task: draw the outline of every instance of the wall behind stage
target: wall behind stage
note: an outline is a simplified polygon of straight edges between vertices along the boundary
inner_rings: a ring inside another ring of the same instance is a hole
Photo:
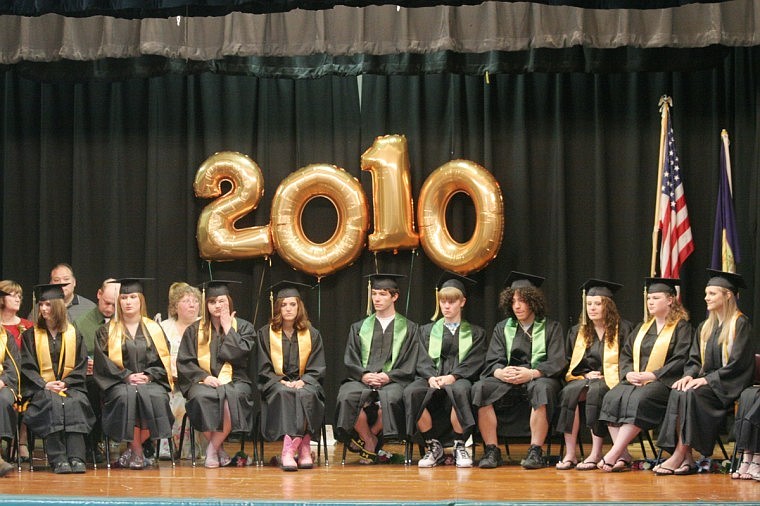
[[[166,312],[166,291],[173,280],[204,281],[212,271],[214,278],[244,281],[234,294],[239,316],[264,325],[270,309],[263,289],[276,280],[299,276],[278,257],[206,265],[197,255],[195,221],[206,202],[193,197],[192,182],[199,164],[217,150],[236,150],[250,155],[262,168],[266,186],[263,201],[239,226],[266,224],[273,193],[283,177],[309,163],[336,163],[358,177],[371,199],[371,176],[359,169],[360,155],[380,135],[398,133],[408,137],[414,199],[427,175],[449,159],[468,158],[491,170],[502,187],[506,220],[504,240],[499,256],[484,270],[472,275],[480,283],[466,304],[468,317],[490,329],[502,316],[495,305],[503,279],[513,269],[545,275],[551,314],[565,326],[580,313],[579,285],[588,277],[606,278],[626,284],[617,298],[623,316],[635,322],[642,318],[642,279],[649,271],[659,137],[658,99],[663,93],[674,97],[673,119],[696,248],[683,270],[685,304],[696,322],[704,318],[703,288],[710,257],[718,178],[720,129],[730,131],[736,208],[742,251],[740,268],[751,288],[742,294],[740,307],[752,317],[760,305],[757,276],[759,154],[757,49],[734,48],[718,69],[682,73],[490,75],[490,83],[481,77],[453,75],[327,77],[308,81],[208,74],[106,82],[63,83],[30,81],[9,70],[0,77],[0,176],[2,180],[2,277],[18,280],[26,289],[23,311],[29,311],[31,286],[47,280],[51,264],[62,261],[74,264],[80,293],[93,298],[103,277],[142,276],[156,278],[146,286],[150,313]],[[343,374],[342,357],[349,324],[365,313],[367,288],[362,276],[377,269],[409,274],[399,305],[413,320],[427,321],[434,311],[433,287],[440,270],[418,252],[402,251],[397,254],[367,252],[352,266],[325,278],[307,300],[312,319],[325,336],[329,373],[327,387],[331,410]],[[310,203],[303,223],[312,240],[326,240],[334,228],[336,212],[322,198]],[[475,217],[466,198],[456,198],[449,209],[451,234],[463,241],[472,232]]]

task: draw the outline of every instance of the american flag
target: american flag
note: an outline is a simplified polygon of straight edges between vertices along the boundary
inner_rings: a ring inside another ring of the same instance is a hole
[[[668,278],[679,278],[680,267],[686,259],[694,250],[694,245],[692,237],[680,168],[670,116],[668,114],[667,125],[667,132],[665,142],[661,185],[659,227],[661,232],[660,263],[660,276]]]

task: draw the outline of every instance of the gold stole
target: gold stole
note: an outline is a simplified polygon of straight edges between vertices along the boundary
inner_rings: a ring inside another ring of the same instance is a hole
[[[57,372],[61,375],[61,379],[67,377],[76,365],[77,346],[76,345],[76,331],[73,325],[69,323],[66,330],[62,333],[61,340],[61,349]],[[48,335],[47,330],[34,326],[36,355],[41,377],[47,382],[56,381],[56,375],[53,369],[49,344]],[[66,396],[65,392],[59,392],[59,395]]]
[[[0,375],[4,370],[3,365],[5,358],[6,351],[7,345],[7,340],[8,336],[6,331],[4,327],[0,324]]]
[[[726,365],[732,350],[735,338],[736,330],[736,325],[738,318],[743,314],[738,310],[730,320],[728,338],[721,346],[721,354],[722,366]],[[705,355],[705,351],[707,340],[703,343],[700,343],[700,348],[701,362],[704,369]]]
[[[143,316],[141,322],[145,329],[144,334],[149,346],[154,346],[167,373],[168,381],[171,389],[173,389],[173,378],[171,372],[171,359],[169,350],[165,339],[153,339],[153,335],[160,336],[164,335],[160,326],[154,321]],[[112,319],[109,323],[108,357],[119,369],[124,370],[122,348],[124,337],[122,333],[122,324],[116,322]]]
[[[671,340],[678,322],[678,321],[665,326],[657,337],[654,345],[650,354],[645,372],[652,372],[660,368],[664,365],[669,346]],[[656,319],[652,318],[649,322],[642,324],[633,344],[633,372],[640,372],[640,352],[643,339],[650,327],[655,323]]]
[[[211,357],[210,348],[210,336],[205,336],[205,331],[204,326],[202,321],[199,326],[197,342],[198,348],[197,350],[199,366],[205,371],[212,375],[210,361]],[[222,367],[218,376],[219,381],[224,385],[232,381],[233,374],[233,370],[232,366],[229,362],[225,362]],[[237,330],[237,320],[233,317],[232,324],[232,329]],[[209,322],[209,331],[211,326]]]
[[[282,377],[284,368],[284,360],[282,346],[282,331],[276,332],[270,328],[269,336],[270,348],[270,353],[273,366],[276,374]],[[299,376],[303,376],[306,369],[306,365],[311,352],[311,337],[309,329],[306,329],[297,331],[298,346],[299,352]]]
[[[611,345],[604,341],[602,362],[604,379],[606,384],[610,389],[619,383],[619,366],[618,362],[619,356],[619,348],[618,343],[619,339],[618,330],[616,326],[615,335],[615,339]],[[566,374],[566,381],[570,381],[579,379],[583,379],[583,376],[575,376],[571,373],[580,362],[584,355],[586,348],[584,339],[580,334],[580,328],[576,338],[568,370]]]

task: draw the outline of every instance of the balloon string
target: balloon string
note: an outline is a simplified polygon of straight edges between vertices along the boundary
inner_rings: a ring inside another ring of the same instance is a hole
[[[213,275],[212,270],[211,261],[206,261],[209,273],[209,280],[213,280]]]
[[[409,283],[407,291],[406,305],[404,315],[408,315],[409,306],[410,302],[410,297],[412,289],[412,277],[414,265],[414,261],[416,254],[416,249],[413,249],[410,263],[409,278]]]
[[[267,265],[265,263],[262,269],[259,285],[258,292],[256,296],[256,302],[254,310],[254,317],[253,319],[255,329],[257,326],[256,324],[260,305],[261,297],[266,270]]]
[[[320,328],[322,328],[321,321],[321,278],[318,278],[317,284],[317,288],[318,308],[317,319],[319,327]]]

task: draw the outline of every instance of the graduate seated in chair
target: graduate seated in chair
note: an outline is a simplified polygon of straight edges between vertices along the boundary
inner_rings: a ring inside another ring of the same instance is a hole
[[[425,441],[426,453],[418,463],[418,467],[433,467],[444,462],[445,458],[441,438],[449,433],[453,438],[455,463],[457,467],[472,467],[472,460],[464,444],[476,426],[471,399],[472,382],[477,381],[483,368],[487,343],[484,329],[463,319],[462,312],[466,302],[467,286],[475,284],[473,280],[447,271],[440,278],[436,289],[438,307],[433,322],[421,327],[417,367],[417,379],[407,386],[404,393],[408,435],[413,436],[419,432]],[[439,310],[443,317],[436,320]]]
[[[94,378],[102,392],[102,429],[109,439],[119,442],[128,441],[128,448],[119,458],[119,467],[140,470],[149,464],[143,453],[143,444],[149,440],[170,438],[174,419],[169,404],[169,394],[173,385],[169,343],[160,325],[148,317],[142,279],[127,278],[116,281],[120,286],[115,317],[97,331],[95,343]]]
[[[35,286],[39,315],[34,326],[23,333],[22,363],[21,367],[24,395],[30,399],[24,418],[28,428],[36,436],[44,438],[46,453],[54,474],[85,473],[85,435],[91,431],[95,418],[87,397],[86,374],[88,359],[86,346],[82,336],[69,321],[64,300],[64,294],[61,283]]]
[[[384,437],[405,437],[406,431],[403,397],[403,390],[414,378],[416,366],[418,325],[395,311],[395,304],[399,297],[398,279],[404,276],[393,274],[374,274],[369,276],[370,300],[375,311],[370,316],[351,325],[344,360],[349,376],[340,387],[337,398],[335,424],[338,438],[360,455],[360,463],[367,464],[377,463],[380,459],[378,453]]]
[[[485,366],[480,380],[473,387],[473,405],[478,408],[478,426],[485,445],[485,453],[479,464],[479,468],[495,468],[503,463],[498,443],[497,418],[494,404],[509,396],[526,397],[530,405],[530,447],[521,464],[525,469],[536,469],[544,467],[543,446],[548,435],[561,386],[560,380],[567,366],[562,329],[558,322],[545,317],[546,305],[543,293],[539,288],[545,278],[513,271],[505,282],[505,286],[500,295],[499,306],[508,315],[506,319],[496,324],[487,354]]]
[[[269,324],[261,328],[258,333],[258,386],[262,396],[262,432],[266,440],[273,441],[283,439],[281,466],[284,471],[294,471],[312,468],[311,443],[312,437],[319,434],[324,419],[325,393],[322,385],[326,370],[324,351],[321,333],[311,325],[302,297],[301,290],[310,289],[308,285],[287,281],[283,281],[271,287],[273,314]]]
[[[229,465],[232,459],[224,450],[223,443],[231,432],[250,434],[253,408],[252,386],[248,373],[249,356],[256,345],[255,331],[251,323],[236,316],[229,286],[230,281],[215,280],[205,283],[202,294],[203,317],[185,330],[177,357],[177,367],[180,389],[186,400],[186,412],[193,429],[203,432],[208,442],[204,466],[208,468],[217,468]]]
[[[10,441],[17,437],[16,429],[18,423],[15,405],[19,397],[19,369],[20,357],[15,338],[0,325],[0,438],[6,439]],[[14,469],[13,465],[5,461],[0,454],[0,477],[4,476]],[[11,295],[6,292],[0,290],[0,300]]]

